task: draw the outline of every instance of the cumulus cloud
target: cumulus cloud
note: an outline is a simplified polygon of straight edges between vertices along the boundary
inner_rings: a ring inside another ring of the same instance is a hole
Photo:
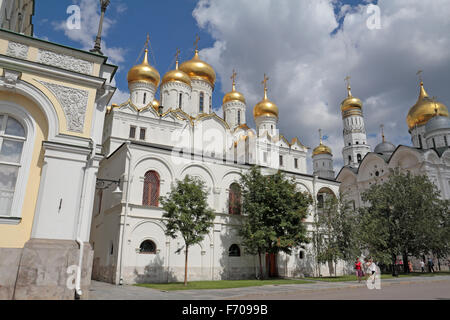
[[[339,105],[346,96],[344,78],[348,75],[352,76],[352,92],[364,102],[364,112],[367,131],[372,148],[380,141],[379,127],[383,122],[387,139],[396,144],[411,144],[405,119],[410,107],[416,102],[418,95],[417,70],[423,69],[425,85],[430,94],[450,107],[450,90],[446,90],[450,82],[450,41],[448,37],[450,30],[450,0],[378,0],[381,11],[381,29],[370,30],[367,26],[368,15],[367,6],[371,1],[362,1],[360,5],[351,7],[334,0],[293,1],[289,0],[258,0],[257,5],[251,0],[200,0],[192,14],[200,27],[208,31],[215,40],[214,45],[201,51],[202,57],[212,64],[223,84],[223,91],[227,92],[232,87],[229,78],[233,68],[239,72],[238,89],[245,94],[248,104],[247,117],[253,125],[252,107],[262,98],[263,91],[261,83],[264,73],[269,74],[269,98],[277,104],[280,110],[280,130],[288,137],[298,136],[304,144],[314,147],[318,145],[318,129],[322,128],[328,138],[327,143],[333,149],[337,170],[342,164],[343,128]]]
[[[81,14],[81,22],[80,29],[68,29],[66,20],[62,21],[53,22],[53,26],[56,30],[63,31],[68,38],[81,44],[83,50],[89,50],[93,48],[95,39],[97,35],[98,28],[100,17],[99,1],[85,0],[74,0],[73,3],[80,6]],[[125,49],[118,47],[109,47],[104,40],[107,36],[110,29],[116,22],[106,16],[104,20],[101,46],[103,54],[109,57],[111,63],[120,65],[124,61]],[[116,8],[116,10],[122,12],[126,10],[126,5],[119,3]]]

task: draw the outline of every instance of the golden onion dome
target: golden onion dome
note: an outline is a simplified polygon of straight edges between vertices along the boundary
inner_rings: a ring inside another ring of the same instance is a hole
[[[436,115],[447,117],[449,117],[449,113],[447,108],[445,105],[430,98],[425,90],[423,82],[421,82],[420,87],[420,94],[417,102],[410,110],[407,116],[407,123],[410,130],[411,130],[416,126],[424,125],[432,118]]]
[[[267,92],[267,88],[265,88],[265,92],[264,99],[255,106],[253,111],[254,117],[255,118],[262,116],[274,117],[278,119],[279,114],[279,110],[276,104],[275,104],[269,100],[268,101]]]
[[[363,105],[360,99],[356,97],[353,97],[351,92],[351,88],[352,87],[348,86],[348,96],[341,104],[341,111],[344,112],[345,112],[352,109],[359,109],[361,110]]]
[[[191,80],[188,74],[187,74],[183,71],[179,69],[179,64],[177,59],[176,64],[176,66],[175,70],[172,70],[165,74],[162,80],[162,85],[163,85],[170,82],[181,82],[186,84],[191,87]]]
[[[146,49],[144,59],[142,63],[131,68],[128,74],[127,79],[129,84],[136,82],[145,82],[152,83],[156,87],[158,87],[160,80],[160,76],[159,72],[148,63],[148,49]]]
[[[315,156],[321,154],[328,154],[332,156],[332,151],[329,147],[324,145],[321,143],[318,147],[313,150],[313,156]]]
[[[215,86],[216,74],[213,68],[207,63],[203,61],[199,58],[198,50],[195,50],[195,56],[190,60],[185,62],[180,65],[179,69],[184,72],[192,79],[196,79],[205,81],[209,83],[213,87]]]
[[[233,80],[232,91],[226,94],[223,99],[223,104],[226,104],[227,102],[234,101],[239,101],[245,104],[246,102],[245,98],[241,92],[236,91],[235,83]]]

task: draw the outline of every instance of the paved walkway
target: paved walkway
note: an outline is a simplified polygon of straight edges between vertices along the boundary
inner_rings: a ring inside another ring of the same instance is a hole
[[[281,285],[271,285],[259,287],[253,287],[229,289],[211,290],[197,290],[175,291],[165,292],[153,289],[131,286],[117,286],[96,281],[92,281],[90,292],[90,299],[93,300],[209,300],[240,299],[245,297],[262,298],[271,299],[271,296],[286,294],[328,292],[332,290],[349,289],[354,288],[358,289],[366,288],[366,283],[348,282],[325,282],[317,281],[305,284]],[[437,276],[433,277],[409,277],[394,279],[383,279],[381,283],[382,287],[391,286],[417,284],[427,284],[438,283],[442,286],[448,285],[450,292],[450,276]],[[401,295],[398,299],[402,299]]]

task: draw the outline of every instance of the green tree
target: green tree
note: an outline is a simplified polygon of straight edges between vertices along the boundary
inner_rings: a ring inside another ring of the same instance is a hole
[[[258,254],[259,258],[260,270],[261,279],[263,277],[261,255],[265,253],[276,254],[280,252],[291,254],[293,248],[310,241],[306,235],[306,227],[303,221],[308,216],[308,209],[312,201],[310,196],[297,190],[297,185],[293,179],[289,179],[283,174],[279,172],[274,175],[264,176],[259,167],[254,167],[241,177],[241,186],[243,203],[244,219],[239,233],[243,240],[242,244],[246,252],[252,254]]]
[[[318,264],[323,263],[334,263],[334,271],[336,276],[336,265],[339,260],[350,261],[361,252],[357,244],[357,219],[355,210],[345,195],[341,193],[337,199],[334,195],[328,195],[324,200],[323,205],[318,210],[318,214],[314,221],[315,230],[313,238],[315,249],[316,260]]]
[[[363,193],[362,200],[368,205],[360,210],[360,217],[361,239],[366,249],[380,262],[395,265],[396,257],[402,254],[406,272],[409,256],[420,257],[436,248],[448,248],[449,238],[444,236],[435,237],[435,234],[445,234],[445,225],[448,229],[448,202],[440,199],[440,193],[436,186],[424,175],[413,175],[409,172],[404,173],[397,169],[392,171],[387,182],[373,185]],[[396,271],[393,267],[393,275],[396,275]]]
[[[208,194],[205,188],[204,182],[198,179],[187,176],[181,181],[177,181],[175,185],[167,196],[161,198],[162,207],[164,211],[163,217],[166,228],[166,235],[174,239],[180,234],[184,240],[185,244],[185,273],[184,284],[187,285],[188,263],[188,255],[190,247],[203,241],[204,238],[212,227],[215,216],[213,211],[208,207],[207,200]]]

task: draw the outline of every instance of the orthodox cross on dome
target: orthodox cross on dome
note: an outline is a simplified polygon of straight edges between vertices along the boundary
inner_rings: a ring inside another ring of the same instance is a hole
[[[176,62],[176,70],[178,70],[179,64],[179,57],[180,53],[181,53],[179,48],[177,48],[175,56]]]
[[[320,141],[320,145],[324,144],[323,143],[322,129],[319,129],[319,135]]]
[[[420,83],[423,83],[423,77],[422,79],[423,70],[420,70],[415,74],[419,76]]]
[[[146,41],[143,49],[140,53],[136,61],[136,63],[138,63],[142,54],[143,50],[145,52],[144,58],[144,62],[146,61],[148,64],[148,53],[150,45],[150,38],[149,34],[147,34]]]
[[[349,98],[351,95],[351,87],[350,82],[351,78],[352,77],[348,76],[343,80],[347,83],[347,87]]]
[[[380,128],[382,137],[382,141],[384,144],[385,140],[384,129],[384,125],[382,124],[381,123]]]
[[[233,71],[232,75],[230,79],[232,80],[232,91],[235,91],[236,90],[235,86],[236,88],[236,80],[237,74],[234,68]]]
[[[267,83],[269,79],[265,73],[264,76],[264,81],[263,79],[262,83],[264,86],[264,99],[267,99],[267,91],[268,91],[267,87]]]
[[[200,38],[198,34],[196,35],[196,39],[194,43],[196,53],[198,53],[199,49],[198,51],[198,44],[200,40]]]

